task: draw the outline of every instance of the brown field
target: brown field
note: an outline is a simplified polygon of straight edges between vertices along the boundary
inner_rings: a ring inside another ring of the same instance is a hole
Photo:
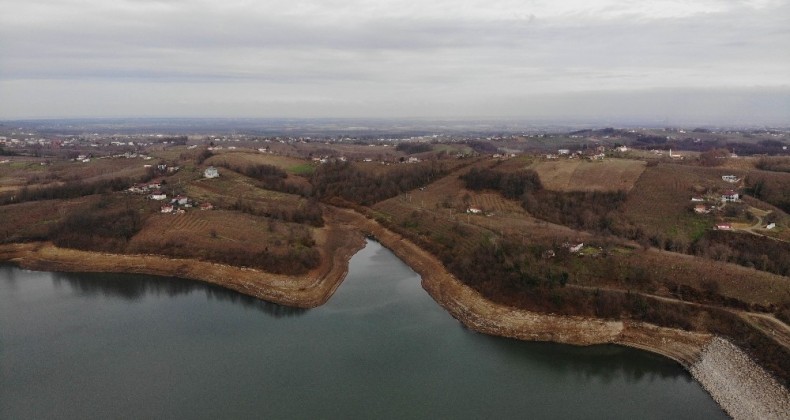
[[[222,151],[215,151],[215,155],[205,161],[204,164],[209,165],[215,165],[221,162],[226,162],[231,165],[240,167],[264,164],[278,167],[290,173],[294,168],[311,162],[303,159],[264,153],[249,151]]]
[[[84,197],[79,199],[67,200],[58,200],[36,201],[0,206],[0,242],[11,242],[46,237],[51,227],[75,208],[89,202],[96,201],[96,197]]]
[[[186,185],[186,192],[189,197],[198,201],[208,201],[217,206],[230,205],[240,199],[246,201],[255,203],[258,207],[267,209],[275,205],[297,206],[305,200],[295,195],[266,190],[256,187],[256,181],[227,169],[220,168],[220,177],[213,179],[200,179]]]
[[[539,175],[544,187],[550,190],[559,191],[630,191],[646,167],[646,163],[642,161],[623,159],[606,159],[602,161],[593,162],[579,159],[569,160],[564,159],[560,160],[537,162],[527,167],[536,171]]]
[[[201,251],[213,249],[236,250],[252,253],[261,252],[267,249],[275,253],[285,253],[288,247],[288,225],[282,222],[272,223],[266,218],[253,216],[237,212],[217,210],[207,211],[193,210],[183,214],[157,214],[148,218],[142,230],[130,240],[128,251],[134,253],[145,253],[151,249],[160,249],[164,246],[188,247],[197,258],[202,258]]]

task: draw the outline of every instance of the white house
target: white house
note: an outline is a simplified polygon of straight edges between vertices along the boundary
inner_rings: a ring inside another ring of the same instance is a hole
[[[729,190],[722,193],[721,198],[722,202],[731,202],[738,201],[739,199],[739,193],[733,190]]]
[[[219,175],[218,171],[215,167],[211,166],[204,170],[204,177],[210,179],[219,177]]]
[[[160,191],[154,191],[150,196],[151,199],[156,200],[164,200],[167,198],[166,194]]]
[[[180,195],[179,195],[174,198],[173,198],[171,202],[174,204],[182,205],[186,205],[187,204],[189,200],[188,197]]]

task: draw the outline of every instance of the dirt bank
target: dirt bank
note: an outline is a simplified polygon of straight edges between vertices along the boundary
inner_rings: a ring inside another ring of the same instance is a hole
[[[767,418],[778,413],[779,417],[788,412],[787,392],[743,353],[732,345],[723,349],[722,340],[709,335],[627,321],[615,321],[537,313],[493,303],[452,276],[435,257],[399,235],[352,210],[329,208],[326,213],[331,222],[315,236],[322,252],[322,266],[305,276],[281,276],[254,270],[192,260],[183,260],[144,255],[119,255],[61,249],[48,244],[17,244],[0,246],[0,261],[14,261],[24,267],[39,270],[72,271],[126,272],[183,277],[220,285],[254,297],[286,305],[309,308],[325,303],[346,276],[350,257],[365,245],[360,231],[375,238],[421,275],[423,288],[454,317],[470,329],[487,334],[536,341],[549,341],[574,345],[619,344],[654,352],[677,361],[686,367],[724,409],[735,418],[755,418],[748,413],[760,413],[759,418]]]
[[[0,245],[0,261],[10,261],[28,269],[47,271],[88,272],[116,272],[171,276],[202,281],[225,287],[264,300],[294,307],[309,308],[319,306],[328,300],[348,273],[348,264],[351,257],[364,246],[364,238],[348,220],[346,214],[329,209],[327,213],[328,225],[316,233],[315,238],[321,252],[322,262],[319,267],[302,276],[277,275],[259,270],[190,259],[177,259],[151,255],[123,255],[58,248],[50,243],[33,243]]]

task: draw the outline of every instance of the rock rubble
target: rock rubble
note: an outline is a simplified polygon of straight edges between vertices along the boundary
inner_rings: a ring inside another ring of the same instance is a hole
[[[736,420],[747,419],[790,419],[790,395],[785,388],[733,344],[717,336],[704,348],[699,360],[689,368],[692,375],[711,395],[716,402],[731,416]]]

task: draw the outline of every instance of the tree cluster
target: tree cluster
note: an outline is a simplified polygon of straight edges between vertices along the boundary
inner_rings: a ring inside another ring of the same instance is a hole
[[[51,240],[57,245],[62,247],[98,251],[122,252],[130,240],[142,227],[142,219],[139,212],[133,209],[128,209],[109,211],[105,211],[98,206],[94,206],[86,210],[81,209],[73,212],[53,227],[49,235]]]
[[[408,155],[420,153],[429,152],[433,150],[432,144],[426,143],[399,142],[395,149],[398,151],[408,154]]]
[[[427,165],[404,165],[382,174],[373,174],[358,169],[348,162],[335,161],[320,165],[310,178],[314,196],[323,200],[328,200],[334,197],[338,197],[349,202],[362,205],[370,205],[427,184],[447,173],[443,165],[432,161]]]
[[[785,276],[790,276],[790,261],[787,257],[790,253],[790,244],[783,242],[748,234],[734,234],[730,232],[709,231],[701,238],[694,242],[691,248],[692,254],[715,260],[729,262]]]

